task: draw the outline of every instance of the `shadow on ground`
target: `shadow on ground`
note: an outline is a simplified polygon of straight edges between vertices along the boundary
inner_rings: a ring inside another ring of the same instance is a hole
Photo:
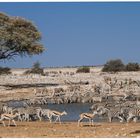
[[[93,125],[87,124],[83,124],[82,127],[98,127],[102,125]]]
[[[16,84],[18,85],[10,84],[0,85],[0,86],[4,86],[9,89],[6,90],[16,89],[21,88],[19,89],[23,88],[26,88],[39,87],[54,86],[58,86],[58,84],[54,84],[50,83],[51,84],[46,83],[48,84],[40,83],[38,84]]]
[[[140,130],[136,130],[130,133],[131,134],[139,134],[140,132]]]

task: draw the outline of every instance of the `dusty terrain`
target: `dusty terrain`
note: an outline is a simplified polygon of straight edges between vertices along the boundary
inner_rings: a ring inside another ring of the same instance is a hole
[[[50,92],[42,92],[45,88],[49,91],[53,89],[58,88],[68,89],[70,85],[69,82],[75,83],[88,81],[90,83],[87,85],[80,85],[80,90],[72,93],[76,94],[77,97],[83,96],[83,99],[85,99],[85,94],[89,92],[93,93],[94,98],[94,92],[91,87],[96,84],[104,83],[104,76],[108,76],[112,78],[116,77],[118,81],[119,86],[120,82],[130,78],[133,80],[140,82],[140,72],[122,72],[113,74],[111,73],[105,73],[101,72],[101,68],[91,68],[91,73],[76,73],[76,68],[63,68],[45,69],[50,74],[46,76],[31,75],[27,76],[23,75],[24,69],[18,70],[17,69],[13,70],[11,75],[0,76],[0,102],[14,100],[22,100],[26,99],[35,101],[37,99],[43,100],[49,97],[57,99],[61,98],[61,96],[55,95]],[[97,123],[93,126],[89,126],[86,122],[80,127],[77,126],[77,122],[66,122],[61,125],[57,123],[53,123],[51,124],[47,122],[43,121],[42,122],[36,121],[32,122],[17,122],[17,127],[12,126],[8,127],[4,127],[0,123],[0,137],[6,137],[4,138],[11,137],[9,138],[18,137],[30,137],[34,138],[39,137],[49,137],[47,138],[54,137],[52,138],[61,137],[88,138],[92,138],[119,137],[117,138],[124,137],[140,137],[140,127],[139,123],[117,123],[115,122],[111,123],[105,122],[107,123]],[[125,88],[120,89],[119,91],[114,88],[114,91],[118,91],[110,94],[107,92],[108,96],[114,96],[120,98],[114,99],[114,101],[119,99],[123,100],[125,96],[124,93],[125,91],[127,95],[127,89]],[[130,95],[131,99],[134,95],[140,97],[140,86],[136,85],[136,89],[132,89],[134,94]],[[65,96],[69,98],[68,93],[70,92],[64,92]],[[41,91],[35,92],[35,89],[40,89]],[[72,100],[73,98],[68,99]],[[132,84],[132,88],[134,87]],[[79,100],[79,102],[81,101],[83,100]],[[70,95],[72,97],[74,96]],[[63,93],[62,96],[63,98]]]
[[[93,68],[91,68],[91,73],[80,74],[76,74],[76,72],[77,68],[48,68],[44,69],[44,72],[49,74],[47,75],[49,76],[31,75],[26,75],[22,74],[28,69],[13,69],[11,70],[12,74],[10,75],[1,75],[0,78],[0,101],[19,100],[29,99],[33,99],[41,97],[52,96],[50,92],[49,96],[47,92],[43,95],[38,92],[38,90],[36,95],[34,91],[36,89],[42,90],[46,88],[50,88],[53,89],[57,87],[60,87],[65,88],[65,81],[77,82],[82,81],[88,81],[92,84],[96,80],[100,73],[101,69],[102,68],[95,67]],[[74,73],[74,75],[70,75],[70,73]]]
[[[45,100],[48,98],[52,98],[53,95],[54,97],[53,90],[56,88],[68,89],[71,85],[71,83],[89,82],[88,83],[90,84],[86,85],[81,84],[80,87],[80,95],[85,96],[85,95],[88,91],[93,92],[93,87],[96,83],[96,85],[104,84],[104,78],[105,76],[117,79],[119,84],[122,80],[124,83],[125,79],[129,79],[131,78],[133,80],[140,81],[140,72],[122,72],[111,74],[113,73],[105,73],[101,72],[102,67],[93,67],[91,68],[90,69],[90,73],[76,73],[77,68],[51,68],[45,69],[45,72],[49,74],[45,76],[35,75],[23,75],[26,69],[12,69],[12,74],[10,75],[4,75],[0,76],[0,101],[19,100],[30,99],[34,100],[33,102],[36,100],[40,100],[44,99]],[[124,91],[119,90],[119,93],[112,93],[112,95],[119,94],[119,96],[123,96]],[[65,92],[63,93],[66,95],[66,99],[69,95],[70,98],[73,94],[73,92],[69,94],[69,92]],[[134,94],[135,94],[139,96],[140,87],[139,89],[138,87]],[[77,95],[75,93],[75,96],[79,96]],[[47,93],[46,89],[47,90],[49,91]],[[59,100],[55,102],[59,102]],[[42,91],[45,90],[44,92]]]
[[[51,124],[47,122],[17,122],[17,127],[12,126],[8,127],[3,127],[1,123],[0,126],[0,137],[3,138],[9,138],[7,137],[14,138],[18,137],[21,138],[28,138],[26,137],[33,138],[45,138],[43,137],[52,138],[60,137],[81,138],[106,138],[104,137],[113,138],[117,138],[126,137],[124,138],[133,137],[140,137],[140,127],[139,123],[128,123],[130,124],[124,123],[95,123],[95,125],[93,126],[89,126],[87,122],[86,124],[85,121],[82,126],[78,127],[77,124],[77,122],[66,122],[61,124],[61,125],[57,123],[53,123]]]

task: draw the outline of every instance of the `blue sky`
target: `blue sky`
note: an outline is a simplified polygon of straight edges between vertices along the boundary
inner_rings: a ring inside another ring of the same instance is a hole
[[[19,3],[0,3],[0,11],[12,16],[20,16],[27,19],[32,21],[38,28],[42,35],[42,43],[47,49],[44,53],[38,56],[19,58],[21,57],[16,57],[16,61],[11,60],[11,61],[0,62],[0,66],[16,67],[18,68],[31,67],[34,62],[39,61],[43,67],[56,66],[66,66],[89,65],[101,65],[105,63],[109,60],[118,58],[122,59],[124,63],[132,62],[136,62],[140,63],[140,3],[116,3],[112,2],[112,3],[107,2],[105,3],[100,2],[98,3],[94,2],[88,3],[70,3],[66,2],[54,3],[49,2],[41,3]]]

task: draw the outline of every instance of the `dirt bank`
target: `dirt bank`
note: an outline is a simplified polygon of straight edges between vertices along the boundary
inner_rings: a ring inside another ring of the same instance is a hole
[[[77,122],[66,122],[61,124],[61,125],[57,123],[53,123],[51,124],[47,122],[17,122],[17,127],[12,126],[8,127],[3,127],[1,123],[0,126],[0,137],[4,137],[5,138],[9,137],[11,138],[16,137],[25,138],[30,137],[34,138],[39,137],[43,138],[44,137],[50,138],[52,137],[54,138],[59,137],[63,137],[84,138],[95,138],[116,137],[120,138],[121,137],[140,137],[140,127],[139,123],[128,123],[130,124],[124,123],[95,123],[95,125],[93,126],[89,126],[88,123],[83,123],[83,126],[78,127],[77,124]]]

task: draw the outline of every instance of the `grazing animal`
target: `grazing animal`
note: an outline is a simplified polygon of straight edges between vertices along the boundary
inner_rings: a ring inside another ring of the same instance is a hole
[[[15,113],[13,116],[13,114],[9,114],[3,113],[5,114],[1,114],[1,118],[0,121],[2,121],[4,128],[5,126],[4,120],[9,120],[9,122],[8,126],[10,126],[10,122],[12,121],[13,122],[15,126],[17,126],[14,119],[18,116],[19,116],[19,113]]]
[[[10,114],[13,114],[13,108],[6,105],[4,105],[3,108],[3,112]]]
[[[13,113],[14,112],[18,112],[19,113],[18,120],[19,121],[23,121],[25,119],[25,115],[26,109],[25,107],[22,107],[14,109]]]
[[[24,114],[25,116],[25,120],[28,121],[29,121],[31,117],[37,116],[40,121],[41,121],[41,118],[40,113],[41,107],[27,107]]]
[[[105,107],[101,107],[97,108],[98,115],[102,115],[107,114],[109,121],[109,122],[113,122],[112,121],[113,118],[117,118],[121,120],[119,121],[122,122],[124,121],[123,114],[123,113],[121,109],[122,108],[117,108],[109,109]]]
[[[50,112],[50,109],[40,109],[40,112],[41,116],[46,116],[47,116],[48,120],[49,118],[50,124],[52,121],[52,116]],[[41,118],[40,116],[40,121],[41,119]],[[39,113],[39,112],[38,111],[38,113]]]
[[[64,115],[67,115],[67,112],[66,111],[60,112],[54,110],[50,110],[49,112],[51,119],[54,115],[54,117],[57,117],[55,121],[55,123],[58,119],[59,121],[60,125],[61,124],[61,120],[60,117]]]
[[[14,112],[18,112],[19,113],[18,120],[19,121],[20,120],[21,121],[25,120],[26,121],[30,121],[30,119],[36,116],[37,116],[37,117],[41,122],[41,112],[42,108],[40,107],[22,107],[14,109]]]
[[[140,108],[131,108],[128,113],[128,115],[127,122],[128,122],[132,119],[134,119],[135,123],[136,122],[138,117],[140,117]]]
[[[93,113],[84,113],[80,114],[80,119],[78,121],[78,127],[80,124],[80,120],[81,122],[84,118],[89,120],[90,124],[93,125],[93,119],[97,113],[95,110]]]

